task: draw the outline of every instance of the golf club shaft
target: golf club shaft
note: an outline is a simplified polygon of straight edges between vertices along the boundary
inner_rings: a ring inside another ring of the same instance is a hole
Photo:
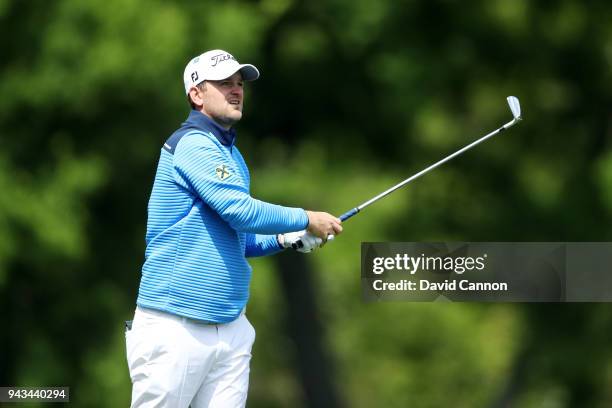
[[[414,180],[473,147],[493,136],[509,128],[521,120],[521,111],[519,99],[514,96],[508,96],[507,101],[513,115],[514,119],[501,127],[475,141],[446,157],[426,168],[387,190],[343,214],[339,217],[341,221],[345,221],[358,213],[364,208],[370,205],[400,188]],[[300,240],[292,244],[293,249],[303,248],[303,242]],[[334,235],[328,235],[327,240],[334,240]]]
[[[363,209],[407,184],[430,171],[468,150],[495,135],[515,124],[518,119],[513,119],[512,121],[495,130],[446,157],[417,173],[403,181],[367,201],[343,214],[339,217],[341,221],[345,221],[358,213]]]

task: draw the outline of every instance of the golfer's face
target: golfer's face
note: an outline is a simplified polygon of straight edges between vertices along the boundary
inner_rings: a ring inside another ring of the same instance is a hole
[[[217,81],[206,81],[206,87],[203,96],[205,113],[220,124],[229,127],[241,119],[242,113],[244,93],[242,75],[238,72],[226,79]]]

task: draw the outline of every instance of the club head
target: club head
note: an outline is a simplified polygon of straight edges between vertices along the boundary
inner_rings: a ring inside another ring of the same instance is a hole
[[[515,120],[521,120],[521,110],[519,101],[517,97],[513,96],[508,96],[507,99],[510,108],[512,112],[513,116]]]

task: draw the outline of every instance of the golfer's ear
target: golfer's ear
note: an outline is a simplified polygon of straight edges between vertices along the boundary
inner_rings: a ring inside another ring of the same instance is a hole
[[[196,87],[192,87],[189,91],[189,97],[191,102],[196,105],[201,106],[203,105],[203,102],[202,93],[205,92],[205,87],[202,87],[201,93],[200,91],[201,90]]]

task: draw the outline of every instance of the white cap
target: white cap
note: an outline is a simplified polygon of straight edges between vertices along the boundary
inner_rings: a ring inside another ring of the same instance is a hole
[[[191,88],[206,80],[220,80],[228,78],[238,71],[241,72],[243,80],[248,81],[256,80],[259,76],[259,72],[257,68],[250,64],[241,64],[228,52],[221,50],[210,50],[191,60],[185,68],[184,75],[184,83],[186,95]]]

